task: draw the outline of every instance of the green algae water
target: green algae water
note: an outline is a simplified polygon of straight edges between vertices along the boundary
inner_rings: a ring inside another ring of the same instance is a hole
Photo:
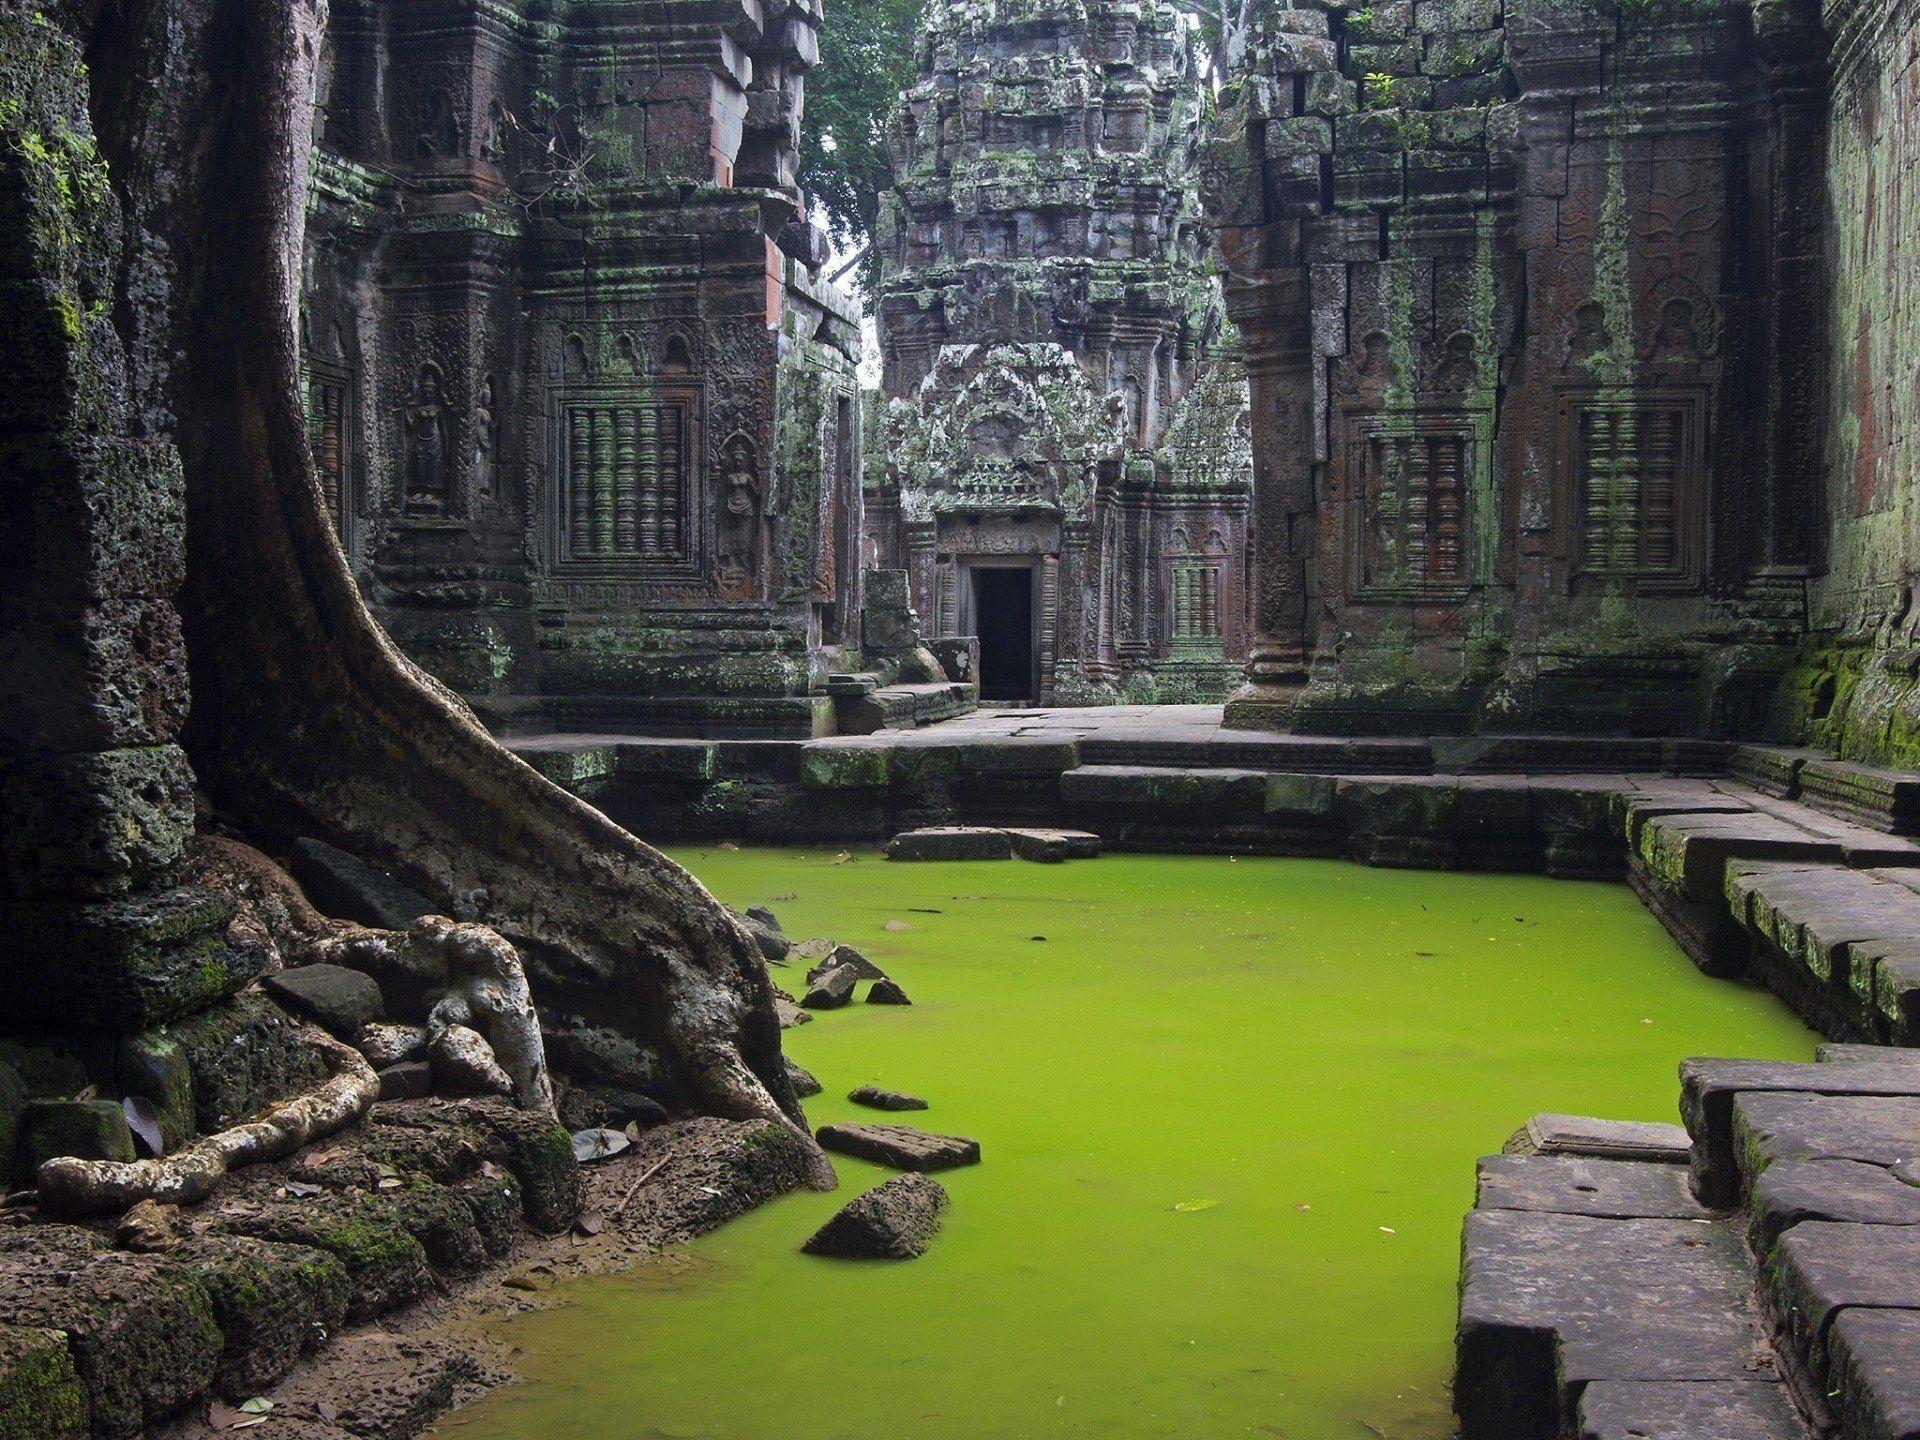
[[[722,900],[773,905],[792,936],[827,935],[857,945],[903,983],[912,1008],[856,1005],[786,1033],[789,1051],[825,1083],[810,1120],[888,1119],[843,1099],[869,1081],[927,1097],[931,1110],[899,1119],[980,1139],[984,1163],[939,1176],[953,1196],[944,1231],[924,1259],[902,1263],[816,1260],[797,1248],[841,1203],[888,1172],[836,1156],[840,1192],[785,1198],[699,1242],[686,1260],[570,1284],[560,1305],[500,1325],[525,1378],[443,1423],[459,1439],[959,1440],[1259,1436],[1309,1440],[1437,1440],[1451,1431],[1448,1396],[1460,1218],[1472,1203],[1474,1163],[1538,1110],[1655,1120],[1674,1118],[1677,1061],[1695,1053],[1809,1059],[1815,1038],[1766,993],[1701,977],[1623,886],[1379,870],[1321,861],[1115,856],[1070,864],[887,864],[869,853],[674,851]]]

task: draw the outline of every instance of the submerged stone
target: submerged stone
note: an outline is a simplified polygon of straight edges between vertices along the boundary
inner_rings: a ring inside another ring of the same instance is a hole
[[[895,1124],[838,1123],[821,1127],[815,1135],[822,1148],[897,1169],[922,1172],[936,1171],[979,1163],[982,1154],[978,1140],[941,1134]]]
[[[912,1003],[903,988],[893,979],[884,979],[874,983],[867,994],[867,1002],[873,1004],[905,1006]]]
[[[863,1085],[850,1092],[848,1098],[851,1102],[882,1110],[893,1111],[914,1111],[928,1109],[928,1104],[924,1099],[908,1094],[872,1085]]]
[[[949,1196],[938,1182],[923,1173],[897,1176],[852,1200],[801,1246],[805,1254],[851,1258],[914,1259],[924,1253],[937,1233]]]
[[[384,1005],[380,988],[374,979],[359,971],[333,964],[319,963],[279,972],[266,977],[263,984],[273,995],[294,1010],[310,1018],[337,1037],[352,1042],[366,1026],[382,1017]]]
[[[852,1000],[858,976],[853,966],[836,965],[824,971],[810,983],[801,1002],[802,1007],[815,1010],[841,1008]]]

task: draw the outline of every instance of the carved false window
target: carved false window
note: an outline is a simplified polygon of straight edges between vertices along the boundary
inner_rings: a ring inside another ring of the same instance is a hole
[[[563,567],[613,571],[678,567],[691,561],[694,549],[691,494],[695,455],[695,402],[692,392],[570,394],[561,401],[557,421],[555,556]]]
[[[1701,493],[1701,405],[1699,395],[1685,391],[1642,391],[1623,395],[1576,391],[1563,403],[1561,455],[1568,473],[1565,488],[1577,572],[1590,577],[1636,580],[1643,586],[1685,587],[1697,582],[1697,510]]]
[[[1221,633],[1221,613],[1220,594],[1222,567],[1219,563],[1181,560],[1172,567],[1171,606],[1171,639],[1174,650],[1196,645],[1217,646]]]
[[[1365,598],[1444,600],[1459,598],[1471,581],[1470,512],[1482,450],[1479,421],[1455,412],[1428,412],[1409,415],[1374,415],[1356,419],[1350,429],[1347,452],[1355,589]]]
[[[344,370],[315,364],[309,367],[307,382],[307,407],[310,441],[327,511],[337,530],[344,535],[348,501],[351,489],[350,476],[352,450],[351,395],[348,376]]]

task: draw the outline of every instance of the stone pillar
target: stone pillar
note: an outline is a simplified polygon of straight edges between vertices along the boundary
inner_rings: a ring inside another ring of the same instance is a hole
[[[187,659],[173,598],[184,577],[184,487],[162,397],[137,385],[135,367],[113,322],[124,228],[91,133],[86,75],[78,46],[49,22],[18,11],[0,16],[0,48],[11,60],[0,76],[0,284],[10,296],[8,341],[0,349],[0,508],[11,554],[0,570],[0,920],[0,1026],[125,1035],[178,1017],[234,992],[259,970],[264,955],[228,945],[230,899],[177,884],[176,871],[194,827],[193,776],[178,742],[187,714]]]
[[[1320,450],[1313,350],[1312,299],[1302,223],[1329,207],[1325,162],[1333,147],[1332,126],[1323,112],[1328,85],[1339,86],[1338,55],[1324,12],[1288,9],[1261,16],[1250,31],[1234,86],[1222,97],[1201,173],[1203,200],[1225,274],[1228,313],[1241,329],[1251,396],[1253,479],[1249,535],[1252,632],[1245,684],[1226,705],[1226,723],[1233,728],[1290,728],[1295,703],[1308,681],[1317,531],[1316,458]]]

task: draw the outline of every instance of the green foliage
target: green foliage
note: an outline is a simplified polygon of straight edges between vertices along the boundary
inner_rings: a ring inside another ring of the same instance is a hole
[[[880,192],[892,185],[893,175],[884,144],[888,117],[914,77],[915,36],[926,0],[844,0],[830,8],[821,32],[821,64],[808,75],[802,139],[802,182],[817,205],[824,209],[838,243],[850,249],[867,244],[877,221]],[[859,277],[870,291],[877,276],[877,259],[870,251]]]

